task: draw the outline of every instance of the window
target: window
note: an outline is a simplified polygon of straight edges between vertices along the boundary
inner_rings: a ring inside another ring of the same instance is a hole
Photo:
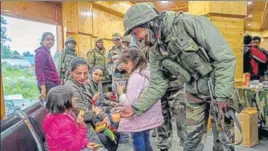
[[[51,50],[51,55],[54,56],[57,48],[56,25],[47,24],[4,16],[1,16],[1,63],[2,73],[4,92],[4,97],[6,108],[7,117],[12,114],[17,110],[23,109],[38,101],[39,94],[34,68],[34,63],[35,51],[40,45],[41,36],[45,32],[52,32],[55,37],[55,41],[54,45]]]

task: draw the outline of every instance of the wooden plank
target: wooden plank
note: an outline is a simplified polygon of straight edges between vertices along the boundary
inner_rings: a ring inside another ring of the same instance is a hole
[[[93,34],[93,17],[95,17],[93,12],[92,7],[93,7],[91,2],[87,2],[79,1],[78,4],[78,32],[83,33],[89,34]]]
[[[211,1],[210,12],[211,13],[227,14],[236,15],[246,16],[247,12],[247,2],[245,1]]]
[[[261,29],[268,29],[268,1],[266,1],[264,9],[261,20]]]
[[[188,4],[188,9],[189,13],[193,14],[194,15],[206,15],[210,13],[210,5],[211,5],[209,1],[201,1],[203,2],[199,1],[198,2],[196,1],[189,1]]]
[[[18,18],[36,21],[46,23],[61,25],[61,9],[55,4],[48,3],[42,2],[29,2],[25,1],[17,2],[14,1],[10,2],[6,1],[2,1],[1,4],[1,13],[4,15],[6,15]]]
[[[93,17],[93,36],[110,39],[112,38],[112,34],[115,32],[120,32],[118,33],[123,34],[124,30],[123,23],[123,19],[120,17],[115,16],[98,8],[95,8],[93,4],[93,12],[95,17]]]
[[[68,31],[66,32],[74,33],[78,33],[78,13],[77,2],[63,2],[62,5],[62,10],[63,14],[62,12],[63,18],[63,27]]]
[[[133,3],[126,1],[98,1],[93,3],[98,4],[99,4],[105,7],[109,8],[109,10],[113,10],[119,12],[123,14],[125,14],[125,13],[128,9],[129,8],[133,5]]]
[[[93,3],[93,7],[95,8],[99,8],[97,9],[104,11],[102,12],[106,12],[115,16],[122,18],[124,17],[124,14],[120,12],[113,9],[111,9],[108,7],[98,3]]]

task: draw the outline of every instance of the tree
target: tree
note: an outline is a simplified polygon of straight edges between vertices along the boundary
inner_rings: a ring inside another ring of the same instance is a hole
[[[4,44],[8,41],[11,41],[10,37],[9,39],[6,33],[7,29],[6,28],[7,23],[6,19],[2,16],[1,17],[1,58],[7,58],[11,57],[12,53],[9,46],[8,46]]]
[[[6,33],[7,31],[6,27],[7,23],[6,19],[2,16],[1,17],[1,46],[4,44],[6,43],[4,42],[11,41],[10,37],[9,39]]]
[[[23,53],[23,56],[33,56],[33,54],[32,54],[28,51],[27,51]]]
[[[19,52],[15,50],[12,54],[12,55],[16,55],[20,56]]]
[[[10,58],[12,55],[12,51],[11,51],[9,46],[4,46],[6,45],[2,46],[1,44],[1,58],[6,59],[6,58]]]

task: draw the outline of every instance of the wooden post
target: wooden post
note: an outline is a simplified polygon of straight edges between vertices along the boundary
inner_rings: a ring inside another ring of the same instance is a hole
[[[0,91],[1,95],[0,99],[1,105],[1,114],[0,112],[1,116],[1,118],[0,116],[1,120],[5,119],[5,106],[4,97],[4,93],[2,79],[2,74],[0,71]],[[1,72],[1,68],[0,70]]]

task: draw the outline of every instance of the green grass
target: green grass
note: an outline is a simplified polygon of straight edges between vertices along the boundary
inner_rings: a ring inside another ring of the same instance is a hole
[[[6,64],[2,64],[2,68],[4,92],[5,95],[22,94],[24,98],[33,99],[34,99],[38,98],[39,94],[39,92],[37,86],[36,77],[34,72],[34,68],[27,68],[23,69],[23,68],[10,67],[10,66]]]

